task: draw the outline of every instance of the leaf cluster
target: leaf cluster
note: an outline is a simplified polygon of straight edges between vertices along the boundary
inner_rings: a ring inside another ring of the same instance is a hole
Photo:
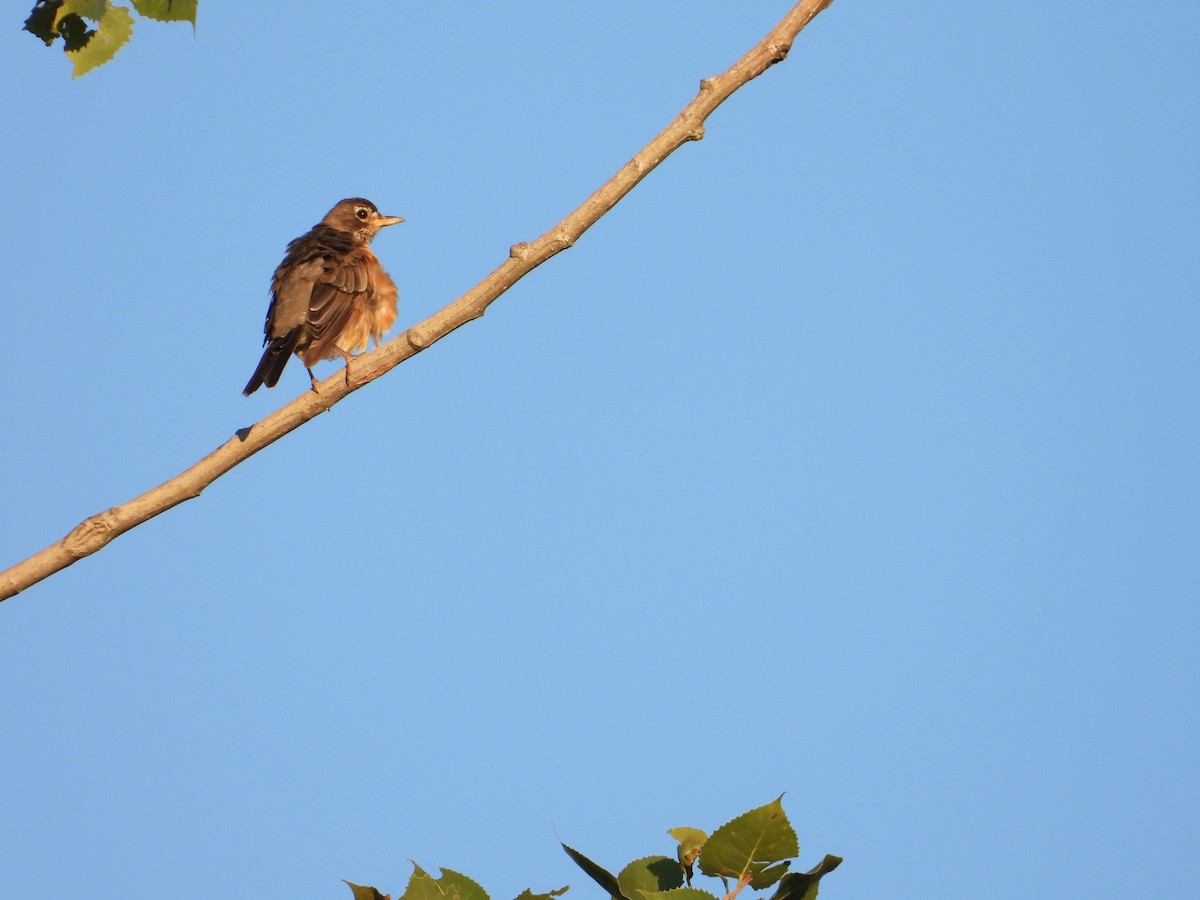
[[[746,886],[757,891],[776,888],[767,900],[816,900],[820,879],[841,864],[842,858],[827,854],[817,866],[805,872],[788,871],[799,851],[798,838],[784,812],[781,798],[749,811],[718,828],[711,836],[694,827],[676,827],[666,832],[677,841],[675,858],[656,854],[632,861],[615,875],[568,845],[561,844],[568,856],[609,895],[610,900],[719,900],[714,893],[691,886],[697,867],[702,875],[719,878],[726,889],[720,900],[733,900]],[[414,871],[400,900],[491,900],[483,888],[466,876],[444,868],[436,880],[414,863]],[[347,882],[357,900],[392,900],[376,889]],[[539,895],[527,889],[515,900],[551,900],[568,890],[567,886]]]
[[[78,77],[107,62],[129,41],[133,32],[134,14],[157,21],[187,21],[195,27],[198,0],[130,0],[132,8],[107,0],[37,0],[23,28],[50,47],[60,37],[64,43],[64,51],[73,65],[73,77]]]

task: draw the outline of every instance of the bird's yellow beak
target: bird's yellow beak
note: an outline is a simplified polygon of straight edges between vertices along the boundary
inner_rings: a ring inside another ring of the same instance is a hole
[[[396,217],[379,215],[375,220],[375,224],[379,227],[388,226],[404,222],[406,220],[402,217]]]

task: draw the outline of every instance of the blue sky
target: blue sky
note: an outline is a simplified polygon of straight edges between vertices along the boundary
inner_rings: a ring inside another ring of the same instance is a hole
[[[0,896],[348,897],[341,877],[399,892],[414,861],[471,874],[498,900],[571,882],[571,898],[601,894],[555,845],[555,835],[608,867],[674,848],[665,828],[715,826],[784,792],[806,868],[828,851],[846,857],[822,897],[991,897],[1190,896],[1197,880],[1200,462],[1200,203],[1200,8],[1167,1],[1148,13],[1113,4],[870,4],[839,0],[802,34],[791,55],[716,111],[703,141],[683,147],[568,251],[531,274],[475,321],[233,471],[203,494],[0,606]],[[143,23],[116,61],[73,83],[65,60],[20,31],[21,7],[0,34],[7,384],[0,503],[0,566],[39,550],[84,518],[156,485],[308,387],[294,364],[274,391],[239,394],[258,359],[268,280],[286,245],[342,197],[361,195],[407,220],[374,244],[401,289],[401,326],[438,310],[578,204],[786,12],[786,2],[459,5],[200,4],[199,29]]]

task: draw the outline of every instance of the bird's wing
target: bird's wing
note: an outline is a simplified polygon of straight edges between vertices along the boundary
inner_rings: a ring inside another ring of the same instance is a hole
[[[320,359],[338,355],[336,342],[346,327],[369,284],[369,250],[354,241],[351,235],[321,224],[290,243],[284,259],[276,271],[272,283],[272,299],[265,326],[266,341],[281,339],[298,329],[300,334],[295,348],[309,368]]]
[[[321,273],[316,279],[308,299],[306,322],[310,340],[304,354],[305,365],[311,366],[318,360],[336,355],[335,345],[349,322],[356,306],[361,304],[369,283],[368,250],[356,244],[345,252],[331,254],[324,259]]]
[[[265,340],[277,339],[306,324],[309,302],[315,287],[322,279],[328,260],[339,249],[330,245],[329,236],[321,225],[289,243],[286,255],[274,273],[271,288],[272,298],[265,325]]]

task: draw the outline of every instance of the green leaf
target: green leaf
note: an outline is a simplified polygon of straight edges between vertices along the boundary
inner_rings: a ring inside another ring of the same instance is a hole
[[[843,859],[836,856],[827,854],[818,865],[806,873],[791,872],[783,876],[775,893],[769,900],[813,900],[817,897],[820,878],[837,868],[842,863]]]
[[[744,881],[757,890],[769,886],[779,880],[785,868],[776,865],[799,854],[798,840],[782,808],[782,795],[774,801],[746,813],[717,829],[704,845],[699,858],[700,870],[707,875]]]
[[[65,16],[59,20],[56,28],[57,32],[64,40],[64,51],[69,53],[83,49],[96,33],[96,29],[90,29],[83,18],[73,13]]]
[[[96,31],[81,49],[67,53],[74,66],[73,77],[78,77],[111,60],[130,38],[132,34],[133,16],[127,8],[119,6],[108,6],[97,21],[98,27]],[[91,0],[68,0],[68,6],[71,2],[88,3]]]
[[[528,888],[519,895],[515,900],[550,900],[563,894],[569,889],[569,885],[565,885],[560,888],[547,893],[535,894]]]
[[[668,891],[656,892],[647,892],[642,895],[642,900],[718,900],[717,896],[709,892],[696,888],[684,887]]]
[[[614,898],[624,898],[624,900],[632,900],[623,894],[617,877],[564,843],[559,842],[569,857],[606,891]]]
[[[186,21],[195,26],[198,0],[132,0],[134,7],[141,16],[159,21]]]
[[[413,863],[414,870],[401,900],[489,900],[487,893],[480,885],[468,877],[452,870],[443,868],[441,877],[435,879],[418,865]]]
[[[413,863],[413,872],[404,892],[399,900],[443,900],[443,894],[435,879],[426,872],[417,864]]]
[[[689,852],[693,849],[698,850],[707,840],[707,835],[703,830],[689,827],[676,827],[668,829],[667,833],[679,842],[680,850]]]
[[[60,9],[59,16],[59,22],[68,15],[73,14],[99,22],[110,8],[109,0],[65,0]]]
[[[668,857],[659,855],[636,860],[628,864],[618,875],[618,881],[622,895],[626,897],[635,898],[641,893],[656,893],[682,887],[684,879],[683,870],[679,862]]]
[[[450,869],[442,868],[442,876],[437,883],[444,888],[446,896],[452,900],[490,900],[486,891],[474,880],[463,874]]]
[[[354,900],[388,900],[387,895],[381,894],[378,890],[373,887],[358,885],[345,880],[344,881],[350,888],[354,896]]]
[[[785,861],[769,867],[758,873],[753,879],[751,883],[755,890],[763,890],[775,884],[786,873],[790,866],[792,860],[785,860]]]
[[[59,35],[56,29],[56,19],[62,0],[37,0],[31,11],[30,15],[23,24],[23,29],[29,32],[44,42],[46,46],[50,46]]]
[[[699,829],[688,827],[677,827],[668,830],[668,834],[678,840],[677,856],[679,863],[684,869],[689,885],[693,874],[693,866],[700,853],[703,846],[707,839],[706,833]]]

